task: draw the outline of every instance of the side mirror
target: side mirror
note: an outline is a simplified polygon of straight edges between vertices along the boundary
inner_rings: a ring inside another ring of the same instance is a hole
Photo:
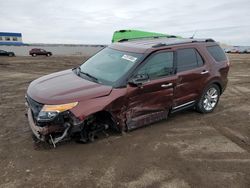
[[[141,75],[137,75],[129,80],[128,83],[133,86],[141,86],[141,85],[149,80],[149,76],[146,74],[139,74]]]

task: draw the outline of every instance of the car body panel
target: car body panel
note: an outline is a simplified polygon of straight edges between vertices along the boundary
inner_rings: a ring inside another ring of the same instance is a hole
[[[209,73],[205,74],[200,74],[203,72],[201,71],[207,70],[203,67],[199,67],[199,68],[194,69],[177,73],[177,83],[175,88],[174,99],[174,105],[172,106],[178,106],[187,102],[197,100],[201,92],[201,86],[205,84],[206,81],[209,76]]]
[[[113,89],[111,93],[109,95],[90,99],[86,101],[80,101],[77,106],[70,110],[73,114],[81,120],[83,120],[87,117],[97,112],[102,111],[106,111],[110,113],[114,119],[117,124],[118,128],[122,130],[126,130],[127,129],[125,123],[125,116],[127,101],[126,96],[127,92],[127,88],[123,88],[121,89]]]
[[[145,83],[141,87],[136,87],[128,85],[128,95],[127,93],[128,102],[126,114],[126,120],[128,128],[131,129],[137,128],[166,118],[169,110],[172,106],[173,100],[174,86],[176,83],[177,78],[175,74],[170,76],[164,77],[159,79],[151,80]]]
[[[69,70],[63,71],[44,76],[32,82],[28,88],[27,94],[36,101],[45,104],[63,104],[73,102],[77,102],[84,101],[90,99],[99,97],[109,95],[113,87],[100,84],[78,77],[71,69]]]

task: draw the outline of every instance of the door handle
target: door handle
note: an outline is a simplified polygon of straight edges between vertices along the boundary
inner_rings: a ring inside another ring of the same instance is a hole
[[[204,70],[199,74],[206,74],[210,72],[206,70]]]
[[[166,88],[174,85],[172,84],[174,83],[170,83],[166,84],[162,84],[161,86],[162,88]]]

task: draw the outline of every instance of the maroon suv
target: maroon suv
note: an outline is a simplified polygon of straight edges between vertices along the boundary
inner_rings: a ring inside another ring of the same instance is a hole
[[[28,118],[30,126],[37,139],[50,142],[54,145],[60,141],[74,137],[83,142],[92,141],[99,132],[102,132],[109,128],[115,129],[121,132],[131,130],[161,120],[166,119],[170,113],[189,108],[193,108],[202,113],[208,113],[213,111],[217,104],[220,96],[223,92],[227,84],[227,76],[229,69],[229,62],[224,52],[217,43],[210,39],[203,40],[193,39],[162,39],[153,39],[135,40],[124,42],[115,43],[99,52],[80,66],[76,68],[59,72],[44,76],[32,82],[29,87],[27,93]]]
[[[47,51],[43,49],[37,48],[33,48],[35,49],[31,49],[29,52],[30,55],[34,57],[38,55],[44,55],[50,57],[48,56],[52,56],[52,52]]]

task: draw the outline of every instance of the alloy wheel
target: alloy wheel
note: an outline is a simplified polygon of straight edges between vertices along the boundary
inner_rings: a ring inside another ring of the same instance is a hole
[[[207,111],[211,111],[216,105],[218,101],[219,94],[216,88],[212,87],[209,89],[208,89],[204,97],[203,102],[203,108]]]

